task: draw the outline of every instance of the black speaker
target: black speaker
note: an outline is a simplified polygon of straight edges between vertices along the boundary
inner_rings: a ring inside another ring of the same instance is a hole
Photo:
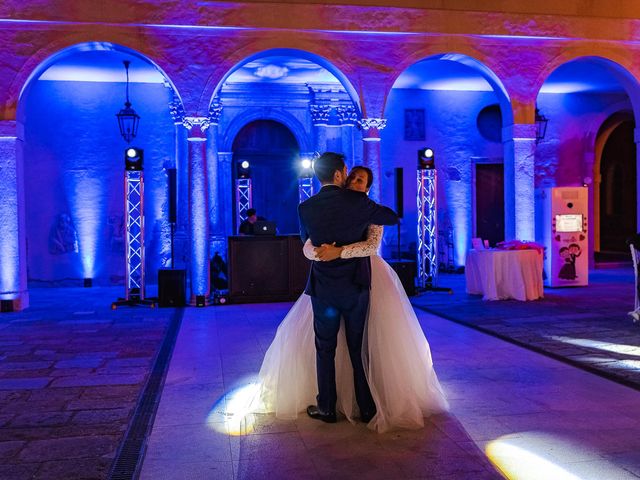
[[[176,223],[177,210],[176,199],[176,168],[171,168],[167,169],[168,179],[168,190],[169,212],[169,223]]]
[[[407,295],[410,296],[416,295],[415,279],[417,271],[416,262],[407,260],[408,261],[388,261],[389,264],[394,270],[398,276],[404,288]]]
[[[205,307],[206,305],[206,296],[204,295],[196,295],[196,307]]]
[[[161,307],[180,307],[186,305],[186,271],[183,269],[160,269],[158,272],[158,305]]]
[[[14,310],[14,304],[13,300],[0,300],[0,310],[2,313],[6,313],[13,312]]]
[[[395,209],[398,217],[402,218],[403,216],[403,167],[395,167]]]

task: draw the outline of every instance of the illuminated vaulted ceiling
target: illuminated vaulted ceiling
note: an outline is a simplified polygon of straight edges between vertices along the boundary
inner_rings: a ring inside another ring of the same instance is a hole
[[[154,65],[139,58],[122,52],[79,51],[60,59],[40,76],[40,80],[57,81],[122,82],[126,79],[122,60],[130,60],[130,82],[135,83],[166,83],[164,76]],[[287,56],[270,56],[251,61],[241,66],[227,78],[226,83],[278,83],[295,84],[318,83],[340,85],[339,80],[325,68],[309,60]],[[439,59],[429,59],[416,63],[404,71],[397,79],[394,88],[434,90],[491,91],[492,87],[476,69],[455,61]],[[586,59],[568,63],[555,70],[544,83],[541,93],[599,92],[620,93],[625,90],[611,72],[609,67],[595,61]]]
[[[254,60],[243,65],[231,74],[227,79],[227,83],[247,82],[301,84],[312,83],[321,83],[325,84],[330,83],[340,84],[339,80],[325,68],[315,63],[305,59],[297,58],[286,56],[270,56]]]

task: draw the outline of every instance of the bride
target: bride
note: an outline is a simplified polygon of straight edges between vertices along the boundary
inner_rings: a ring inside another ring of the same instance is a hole
[[[416,429],[424,426],[424,416],[448,410],[448,404],[433,368],[430,348],[397,274],[378,254],[383,231],[383,226],[369,225],[367,240],[342,247],[327,245],[315,249],[308,240],[304,247],[305,256],[314,261],[370,256],[372,276],[369,311],[362,350],[365,373],[377,411],[367,427],[380,433],[397,428]],[[266,353],[259,373],[260,387],[258,412],[273,413],[280,419],[293,419],[309,405],[315,403],[317,391],[316,359],[311,298],[304,293],[295,303],[278,328],[274,339]],[[339,335],[335,361],[336,369],[337,409],[353,424],[359,415],[354,389],[352,369],[342,324]],[[347,180],[346,188],[367,193],[373,181],[372,173],[368,168],[358,166],[353,168]]]

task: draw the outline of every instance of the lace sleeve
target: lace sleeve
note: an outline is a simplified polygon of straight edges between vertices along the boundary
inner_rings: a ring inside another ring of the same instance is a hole
[[[306,258],[313,261],[317,261],[318,260],[315,253],[314,248],[312,244],[310,239],[308,238],[305,243],[303,247],[303,252]]]
[[[341,254],[341,258],[367,257],[368,256],[376,255],[380,246],[383,232],[383,227],[379,225],[372,225],[368,226],[367,239],[363,241],[344,246]]]

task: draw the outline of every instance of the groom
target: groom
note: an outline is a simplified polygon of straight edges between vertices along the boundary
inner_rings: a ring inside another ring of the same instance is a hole
[[[368,423],[377,411],[365,375],[362,359],[362,343],[369,303],[371,276],[369,257],[360,258],[338,259],[326,262],[313,261],[305,293],[311,296],[314,316],[318,392],[317,405],[307,407],[309,417],[331,423],[336,423],[336,409],[335,354],[341,317],[344,318],[346,338],[353,370],[356,398],[360,411],[362,421]],[[314,172],[323,187],[318,193],[299,205],[298,212],[303,243],[309,238],[314,246],[334,243],[341,246],[365,240],[368,224],[391,225],[398,223],[398,217],[391,209],[378,205],[364,193],[344,189],[347,173],[343,155],[327,151],[314,161]]]

